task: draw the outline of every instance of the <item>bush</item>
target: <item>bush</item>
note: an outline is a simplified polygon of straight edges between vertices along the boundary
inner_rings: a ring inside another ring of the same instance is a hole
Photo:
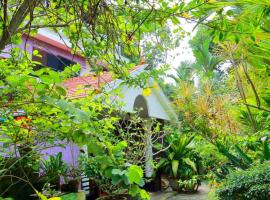
[[[238,171],[231,173],[220,188],[218,188],[216,192],[219,199],[226,200],[265,200],[269,199],[270,195],[270,161],[265,163],[256,165],[244,171]]]

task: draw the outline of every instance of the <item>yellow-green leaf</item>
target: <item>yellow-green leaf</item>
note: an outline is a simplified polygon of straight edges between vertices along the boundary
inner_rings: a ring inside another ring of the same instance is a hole
[[[48,200],[47,197],[36,190],[35,191],[40,200]]]

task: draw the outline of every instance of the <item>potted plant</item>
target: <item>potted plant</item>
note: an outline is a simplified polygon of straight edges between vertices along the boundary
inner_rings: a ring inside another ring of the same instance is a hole
[[[78,192],[79,188],[79,186],[81,178],[82,172],[78,167],[73,166],[72,165],[68,171],[68,177],[71,178],[67,181],[68,183],[68,190],[71,192]]]
[[[192,146],[194,138],[194,136],[180,135],[179,137],[172,141],[170,141],[171,145],[169,149],[166,152],[166,153],[165,157],[161,158],[159,162],[158,167],[167,175],[171,188],[175,191],[186,191],[183,187],[183,185],[179,186],[179,183],[182,183],[182,181],[188,180],[192,178],[193,176],[197,174],[197,166],[196,159],[194,159],[195,152],[193,146]]]
[[[42,163],[42,167],[43,175],[42,175],[46,182],[51,184],[54,189],[60,189],[60,177],[61,175],[65,175],[67,171],[67,165],[62,159],[62,154],[60,151],[56,156],[52,156],[50,155],[46,161],[45,159]]]
[[[186,180],[183,180],[179,179],[178,182],[179,190],[185,192],[192,193],[197,191],[200,184],[200,181],[199,176],[196,175]]]

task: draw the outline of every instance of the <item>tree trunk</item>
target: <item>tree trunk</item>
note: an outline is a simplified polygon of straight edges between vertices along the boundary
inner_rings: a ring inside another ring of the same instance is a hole
[[[29,14],[32,12],[39,1],[37,0],[24,0],[19,6],[17,10],[12,16],[10,21],[9,24],[4,24],[3,27],[4,28],[2,34],[0,41],[0,53],[10,41],[12,36],[17,33],[17,32],[19,28],[22,24],[26,18],[28,14]],[[6,22],[3,23],[7,23],[7,20]]]
[[[146,141],[145,156],[145,176],[148,178],[152,177],[154,172],[153,165],[152,167],[153,157],[153,150],[152,137],[152,133],[151,128],[152,124],[151,121],[146,121],[145,124],[145,130],[146,138],[145,136]]]

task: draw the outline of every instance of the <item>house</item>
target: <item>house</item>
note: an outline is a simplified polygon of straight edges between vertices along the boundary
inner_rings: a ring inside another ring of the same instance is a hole
[[[68,92],[68,97],[72,99],[83,98],[87,95],[87,90],[92,89],[98,89],[101,83],[105,85],[105,90],[109,91],[116,88],[120,88],[123,95],[121,99],[124,104],[121,110],[131,114],[137,109],[142,109],[140,115],[145,118],[155,118],[161,121],[176,121],[177,117],[173,109],[170,105],[170,103],[156,82],[152,79],[147,80],[147,87],[152,87],[151,92],[148,96],[143,95],[143,89],[139,87],[125,85],[121,84],[123,81],[119,79],[113,79],[112,75],[106,70],[104,70],[103,74],[96,78],[89,74],[89,65],[84,57],[78,54],[72,54],[68,41],[62,35],[61,37],[52,31],[47,29],[41,29],[35,37],[29,37],[23,34],[22,43],[18,46],[22,49],[25,49],[31,55],[33,60],[39,61],[43,65],[51,68],[57,71],[62,71],[67,66],[78,63],[82,66],[80,73],[76,76],[65,81],[65,86]],[[64,147],[54,147],[45,151],[44,153],[52,155],[62,151],[63,155],[63,160],[71,164],[76,164],[76,160],[73,159],[78,157],[80,153],[80,149],[73,144],[68,144]],[[143,72],[147,71],[147,64],[140,63],[130,71],[130,76],[136,76]],[[33,54],[34,50],[38,50],[42,57],[38,57]],[[77,94],[78,87],[85,89],[85,92]],[[0,57],[6,58],[10,55],[7,53],[1,53]],[[9,51],[13,46],[8,46],[5,51]]]

